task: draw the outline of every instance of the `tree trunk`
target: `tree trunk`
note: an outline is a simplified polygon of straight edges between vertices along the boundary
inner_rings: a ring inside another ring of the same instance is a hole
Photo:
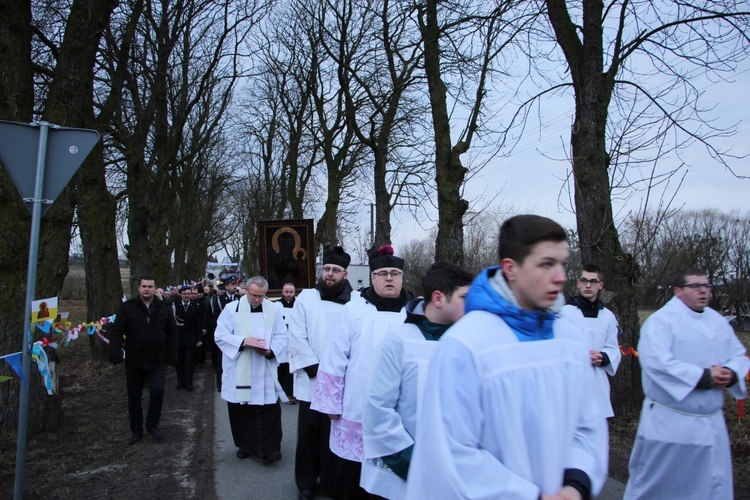
[[[441,74],[439,38],[440,34],[437,11],[437,0],[426,1],[425,22],[422,27],[424,43],[425,74],[427,78],[435,141],[435,174],[438,204],[438,230],[435,254],[437,259],[450,261],[463,266],[464,261],[463,238],[463,217],[469,204],[461,198],[460,191],[467,169],[461,164],[459,152],[454,152],[452,147],[446,90]]]
[[[374,181],[375,203],[375,232],[373,244],[373,249],[376,249],[383,245],[390,245],[392,228],[390,218],[392,209],[391,204],[391,199],[386,182],[387,146],[381,145],[378,147],[373,148],[374,158]]]
[[[30,224],[30,215],[4,165],[0,161],[0,312],[0,355],[22,351],[25,307],[26,279],[28,260]],[[0,1],[0,119],[30,123],[33,118],[33,74],[31,62],[31,0]],[[16,432],[18,419],[18,405],[21,385],[18,379],[0,384],[0,434]],[[0,374],[9,376],[14,373],[6,363],[0,363]]]
[[[83,250],[86,281],[86,295],[87,315],[92,320],[111,315],[117,311],[123,294],[116,237],[116,219],[117,203],[115,198],[107,189],[103,143],[98,143],[78,172],[78,218]],[[92,112],[91,120],[96,122],[100,130],[106,127],[120,103],[126,67],[135,27],[143,6],[143,1],[139,0],[133,8],[117,58],[118,66],[110,82],[109,95],[98,118],[93,117],[93,93],[88,94],[91,98],[90,108]],[[99,34],[107,25],[113,11],[119,4],[119,0],[107,0],[98,3],[96,11],[89,11],[90,22],[99,28],[94,31]],[[97,345],[91,352],[95,359],[103,359],[108,347],[97,338],[91,342]],[[89,76],[93,79],[93,68]]]
[[[320,244],[326,249],[331,248],[337,244],[337,218],[340,199],[338,195],[341,189],[340,184],[340,179],[336,176],[328,175],[328,196],[325,205],[325,209],[323,214],[319,220],[316,229],[315,235],[316,253]]]
[[[167,218],[172,208],[168,189],[160,190],[158,186],[167,184],[159,182],[157,176],[146,163],[139,152],[133,157],[128,159],[128,170],[127,189],[129,202],[128,235],[129,241],[128,256],[131,266],[131,295],[136,295],[139,277],[146,275],[153,276],[158,286],[168,285],[171,275],[171,253],[166,244],[168,223]],[[141,142],[140,138],[128,145],[132,147]],[[144,151],[144,149],[135,149],[135,151]],[[157,179],[152,182],[152,176]],[[170,201],[164,201],[168,197]]]
[[[116,202],[114,197],[107,189],[104,170],[103,148],[100,144],[95,147],[90,156],[81,168],[78,178],[79,197],[78,210],[78,217],[84,257],[87,315],[90,321],[115,314],[121,302],[123,291],[119,265],[115,226]],[[90,336],[93,360],[107,361],[107,347],[98,336]]]
[[[637,346],[640,328],[634,286],[636,267],[633,257],[623,251],[614,222],[609,181],[609,158],[606,147],[606,129],[609,105],[614,87],[614,70],[604,73],[603,62],[604,54],[602,28],[603,4],[597,1],[583,2],[583,44],[577,37],[577,29],[571,20],[563,0],[547,0],[548,12],[558,42],[569,64],[575,93],[575,119],[571,135],[576,213],[582,263],[598,265],[603,271],[606,289],[614,294],[614,300],[608,305],[613,311],[623,332],[620,341],[621,347]],[[638,411],[642,404],[643,395],[640,380],[640,368],[634,356],[625,356],[613,381],[611,394],[615,413],[620,414]]]

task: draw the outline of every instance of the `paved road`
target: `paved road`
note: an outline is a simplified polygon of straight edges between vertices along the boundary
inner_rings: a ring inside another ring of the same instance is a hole
[[[282,424],[283,428],[282,451],[282,460],[269,467],[250,459],[240,460],[235,457],[236,450],[231,435],[227,412],[227,405],[216,392],[214,405],[215,411],[215,482],[217,498],[225,500],[243,499],[276,500],[292,500],[297,498],[297,491],[294,481],[294,455],[296,440],[298,406],[282,404]],[[622,500],[625,485],[610,478],[599,497],[600,500]]]
[[[283,459],[268,467],[252,459],[238,460],[235,455],[237,449],[234,445],[229,424],[226,402],[222,400],[217,391],[214,404],[215,412],[215,481],[217,498],[229,500],[239,499],[286,500],[296,499],[298,493],[294,481],[294,460],[296,440],[298,406],[282,404],[282,424],[283,434],[281,451]]]

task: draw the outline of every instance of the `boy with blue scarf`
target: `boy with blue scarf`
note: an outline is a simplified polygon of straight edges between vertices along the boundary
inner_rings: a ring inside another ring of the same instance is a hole
[[[566,231],[552,220],[533,215],[520,215],[507,220],[501,227],[499,247],[500,266],[485,269],[474,281],[466,298],[466,315],[443,335],[429,367],[420,422],[407,482],[407,498],[470,498],[587,499],[599,493],[606,479],[608,450],[607,425],[589,388],[592,384],[589,354],[581,331],[556,315],[564,303],[562,292],[569,253]]]

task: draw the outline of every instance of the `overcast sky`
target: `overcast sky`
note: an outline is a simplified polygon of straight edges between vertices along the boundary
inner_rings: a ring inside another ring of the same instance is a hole
[[[567,193],[561,191],[570,164],[552,158],[563,158],[569,146],[571,116],[573,107],[572,98],[565,98],[547,103],[542,108],[543,129],[529,129],[511,155],[494,159],[468,182],[466,196],[471,202],[484,191],[490,196],[499,193],[498,200],[505,206],[513,206],[524,212],[547,216],[570,228],[575,228],[575,217],[571,210]],[[681,154],[683,161],[689,164],[671,182],[668,192],[673,193],[683,172],[684,180],[671,206],[685,210],[715,208],[725,211],[736,209],[746,212],[750,209],[750,179],[739,179],[721,165],[707,155],[704,147],[696,145]],[[735,74],[734,83],[707,81],[699,86],[706,92],[702,100],[704,107],[717,106],[712,115],[718,118],[717,126],[727,127],[738,122],[737,132],[733,137],[721,140],[718,144],[723,147],[732,146],[732,153],[742,156],[750,154],[750,98],[750,62]],[[427,238],[427,232],[414,222],[414,217],[400,212],[393,220],[394,230],[393,239],[396,249],[413,239]],[[616,219],[621,219],[630,211],[637,211],[645,201],[646,193],[635,193],[627,203],[615,202]],[[750,157],[731,161],[730,166],[737,175],[750,177]],[[659,170],[668,171],[681,163],[673,154],[671,159],[659,161]],[[363,227],[369,227],[369,213],[363,221]],[[468,154],[461,158],[466,165]],[[474,204],[470,210],[478,209]]]

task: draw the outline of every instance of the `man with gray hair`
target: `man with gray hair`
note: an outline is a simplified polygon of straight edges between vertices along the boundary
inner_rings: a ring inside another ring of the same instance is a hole
[[[247,291],[244,297],[226,306],[218,318],[214,341],[223,354],[222,361],[223,369],[221,395],[227,402],[230,425],[234,441],[238,449],[236,453],[237,458],[244,459],[250,457],[269,465],[281,459],[281,441],[282,437],[280,397],[283,393],[277,379],[277,357],[286,357],[288,334],[280,310],[266,298],[268,283],[263,277],[257,276],[247,280]]]

